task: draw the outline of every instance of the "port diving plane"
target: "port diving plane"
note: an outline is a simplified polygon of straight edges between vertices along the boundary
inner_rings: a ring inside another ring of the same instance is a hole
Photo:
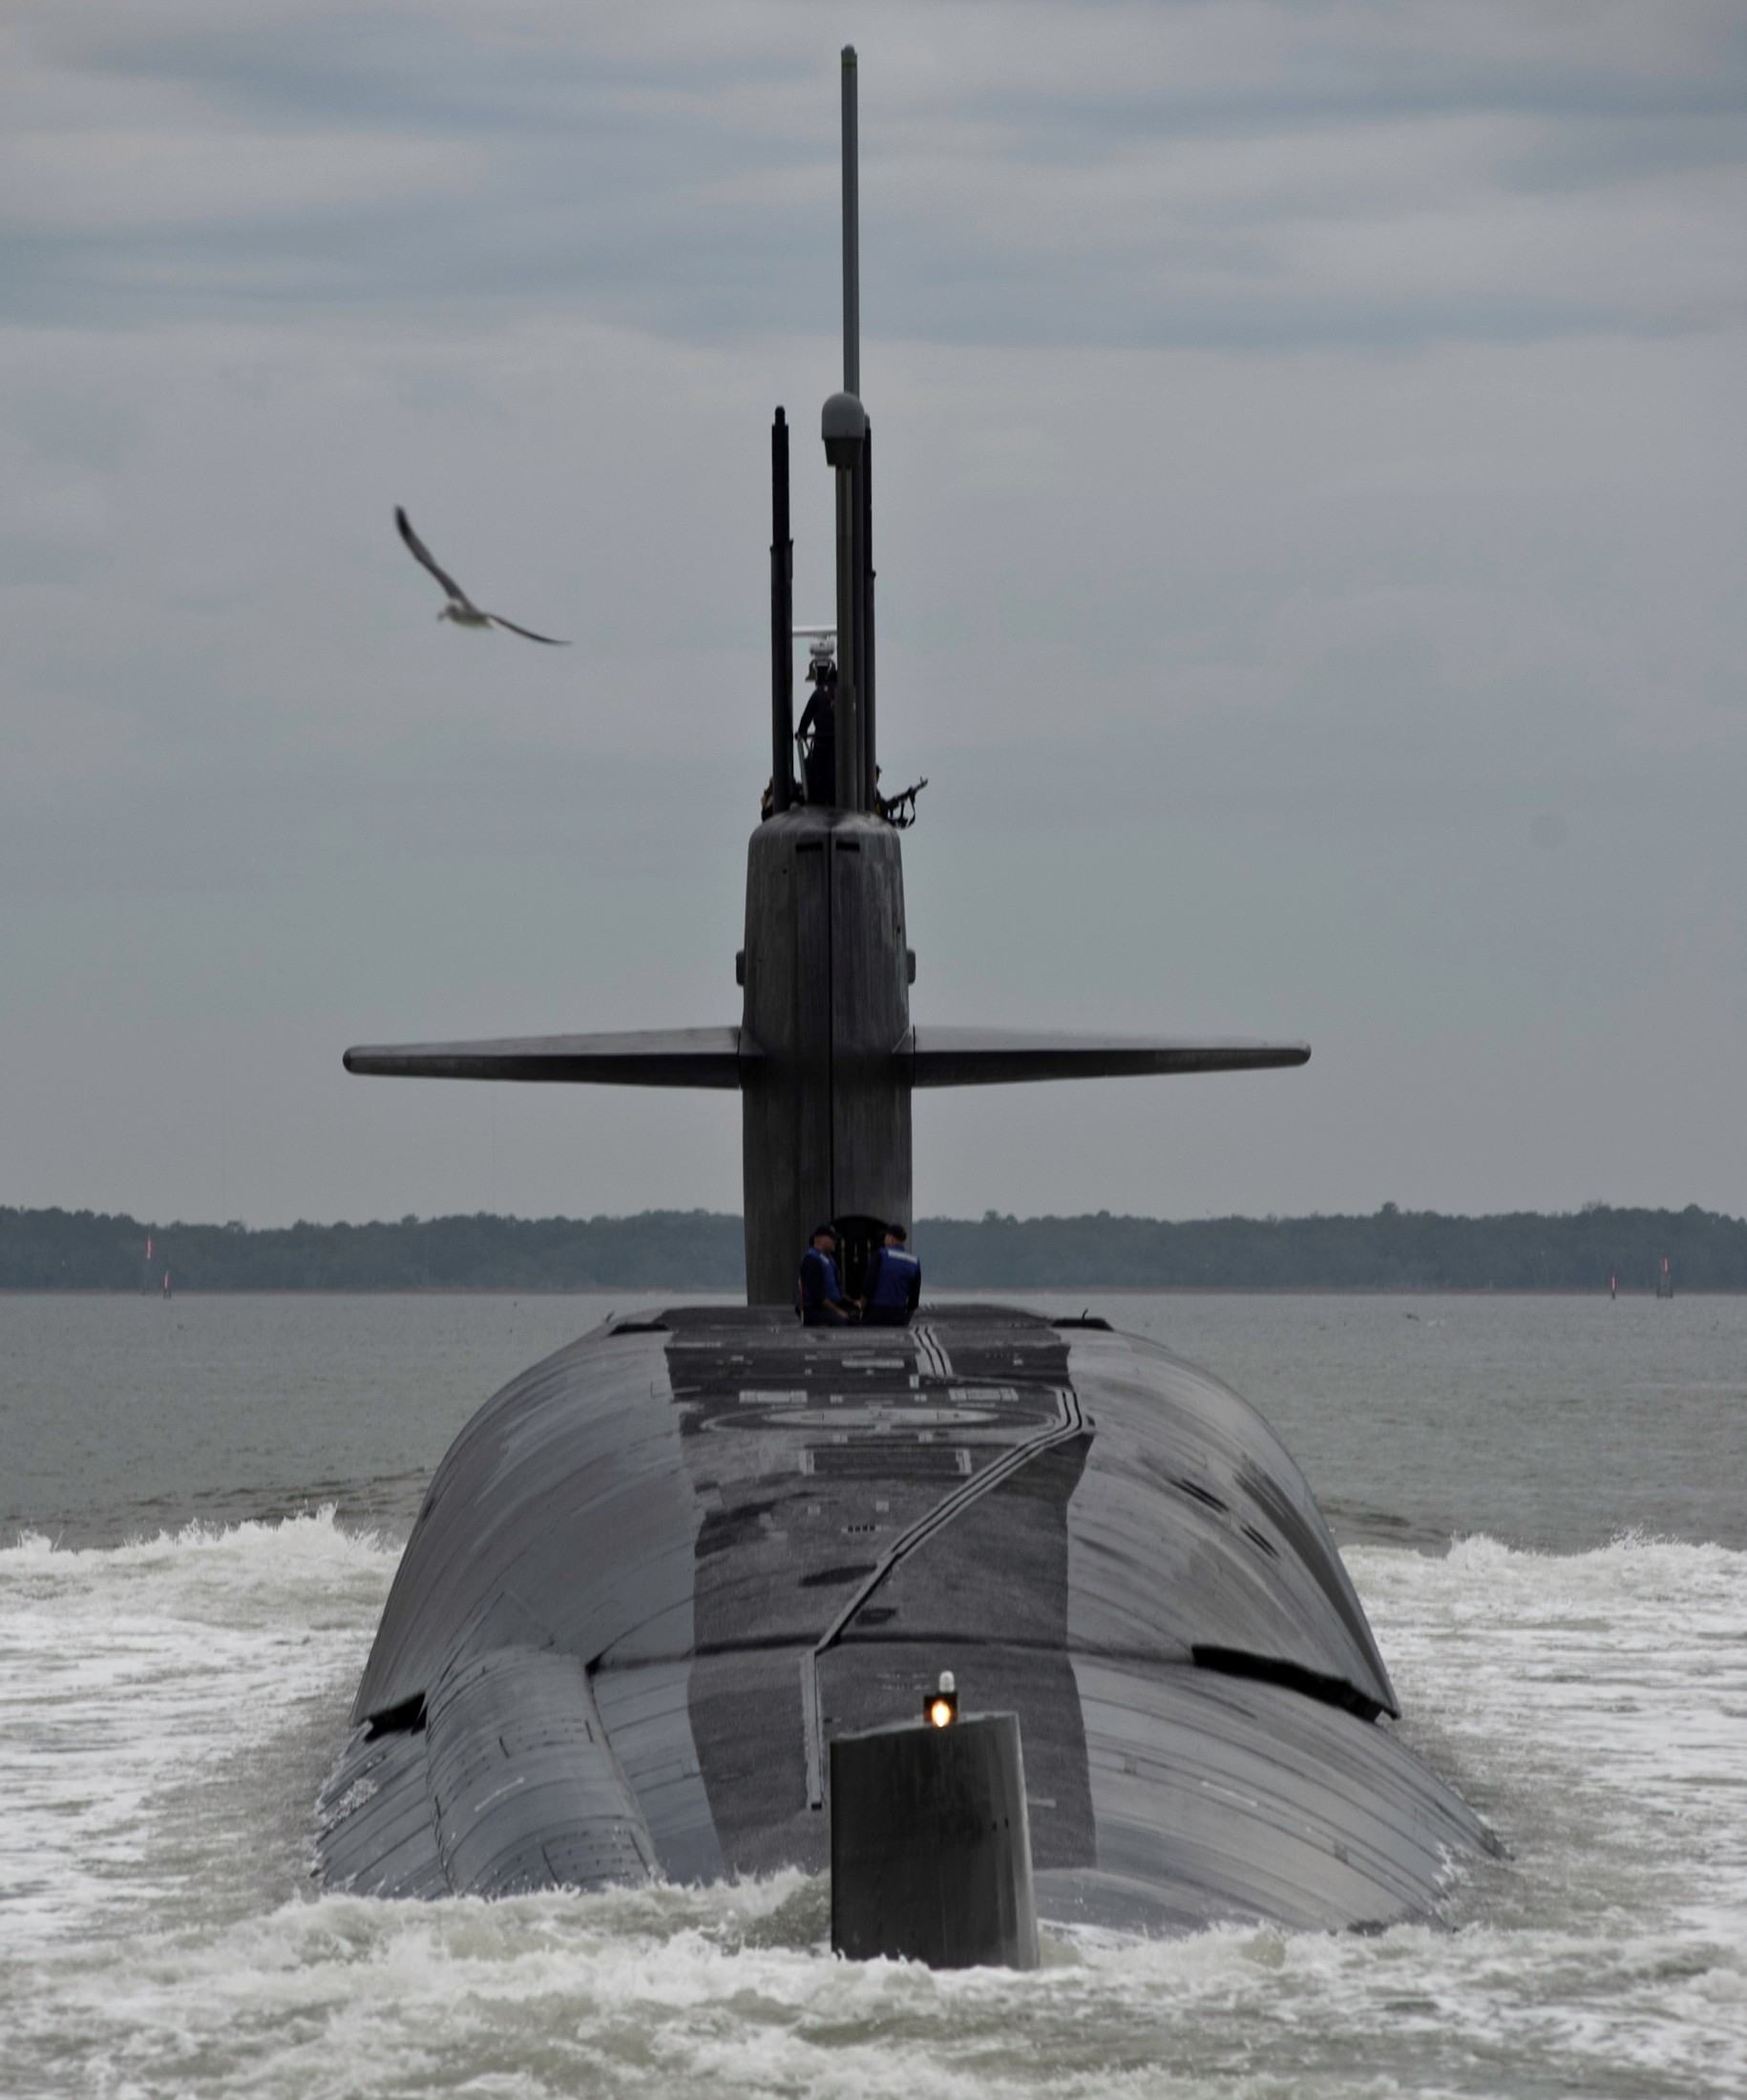
[[[672,1306],[609,1319],[488,1398],[440,1462],[410,1534],[351,1708],[351,1734],[318,1803],[317,1871],[325,1886],[406,1898],[597,1887],[663,1876],[686,1883],[829,1864],[831,1739],[909,1716],[946,1670],[968,1705],[1019,1716],[1038,1913],[1044,1921],[1163,1934],[1237,1919],[1337,1929],[1434,1915],[1451,1874],[1491,1843],[1470,1808],[1401,1738],[1396,1688],[1303,1474],[1262,1416],[1218,1378],[1097,1318],[1057,1319],[1008,1305],[925,1301],[907,1327],[804,1326],[794,1312],[796,1263],[820,1220],[832,1220],[851,1294],[887,1223],[912,1222],[912,1102],[916,1089],[1297,1067],[1304,1043],[1131,1038],[937,1027],[917,1017],[899,832],[878,799],[871,425],[860,386],[853,51],[844,52],[844,377],[819,426],[835,498],[836,594],[833,642],[832,766],[796,765],[788,420],[772,424],[770,794],[748,846],[739,1020],[704,1028],[349,1049],[350,1072],[410,1078],[721,1089],[741,1099],[747,1304]]]

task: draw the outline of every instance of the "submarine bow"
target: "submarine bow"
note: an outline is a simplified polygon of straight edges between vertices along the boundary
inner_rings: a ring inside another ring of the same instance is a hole
[[[741,1100],[748,1304],[613,1321],[522,1375],[479,1410],[440,1463],[409,1541],[353,1707],[351,1738],[321,1798],[317,1866],[326,1884],[391,1896],[483,1894],[826,1866],[831,1738],[911,1712],[947,1667],[971,1705],[1020,1716],[1040,1915],[1154,1931],[1240,1917],[1311,1927],[1372,1923],[1431,1912],[1453,1861],[1490,1842],[1462,1800],[1400,1741],[1390,1676],[1309,1485],[1262,1418],[1223,1383],[1144,1340],[1000,1306],[929,1306],[909,1329],[802,1328],[790,1310],[796,1259],[818,1218],[910,1224],[915,1089],[1302,1065],[1307,1046],[917,1026],[897,823],[877,787],[871,424],[860,400],[853,169],[854,53],[845,52],[845,382],[820,418],[835,501],[837,597],[829,748],[815,732],[796,775],[787,418],[772,425],[771,787],[748,852],[739,1026],[353,1048],[347,1069],[381,1076],[735,1089]]]
[[[828,1739],[913,1710],[945,1666],[975,1705],[1020,1714],[1041,1916],[1132,1929],[1180,1930],[1232,1917],[1323,1927],[1384,1922],[1433,1908],[1451,1859],[1486,1842],[1472,1814],[1395,1735],[1396,1692],[1311,1491],[1262,1417],[1221,1382],[1156,1347],[1087,1323],[1056,1324],[1006,1306],[952,1305],[905,1331],[808,1330],[770,1309],[680,1308],[607,1325],[521,1376],[480,1411],[440,1465],[407,1549],[354,1704],[352,1742],[324,1795],[318,1858],[326,1883],[385,1895],[479,1894],[826,1866]]]

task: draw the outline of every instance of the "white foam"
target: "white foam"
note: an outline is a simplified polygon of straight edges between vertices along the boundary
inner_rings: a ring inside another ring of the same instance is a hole
[[[283,1522],[187,1528],[112,1549],[60,1550],[39,1536],[0,1551],[0,1941],[92,1928],[95,1913],[159,1905],[194,1870],[197,1856],[165,1858],[163,1804],[283,1732],[301,1704],[320,1695],[341,1712],[397,1557],[397,1548],[340,1530],[330,1509]]]
[[[1404,1732],[1488,1814],[1512,1849],[1512,1862],[1472,1893],[1451,1963],[1473,1973],[1501,2033],[1557,2035],[1573,2068],[1586,2062],[1594,2090],[1639,2074],[1647,2090],[1737,2091],[1747,2087],[1747,1553],[1631,1534],[1591,1552],[1559,1557],[1514,1549],[1484,1536],[1457,1541],[1442,1560],[1379,1548],[1355,1548],[1347,1557],[1409,1716]],[[1510,1976],[1524,1963],[1540,1984],[1527,1993]]]
[[[1677,1876],[1689,1912],[1716,1896],[1728,1906],[1747,1897],[1747,1554],[1631,1535],[1594,1552],[1560,1558],[1514,1550],[1484,1537],[1459,1541],[1442,1561],[1370,1547],[1347,1555],[1409,1714],[1422,1714],[1443,1763],[1454,1766],[1475,1793],[1499,1792],[1508,1840],[1526,1857],[1544,1850],[1550,1837],[1612,1853],[1632,1875]]]

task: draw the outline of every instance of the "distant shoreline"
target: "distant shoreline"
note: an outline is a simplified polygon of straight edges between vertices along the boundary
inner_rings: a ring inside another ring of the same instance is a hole
[[[641,1296],[662,1292],[677,1299],[722,1298],[744,1303],[744,1289],[651,1283],[642,1285],[360,1287],[176,1287],[170,1296],[120,1287],[41,1287],[0,1285],[0,1299],[123,1299],[134,1296],[159,1303],[244,1297],[384,1299],[611,1297],[615,1292]],[[1044,1284],[950,1286],[932,1295],[959,1300],[985,1292],[1003,1297],[1024,1295],[1120,1297],[1204,1297],[1354,1299],[1386,1297],[1515,1299],[1610,1298],[1606,1287],[1517,1288],[1423,1285],[1338,1286],[1147,1285],[1101,1285],[1079,1282],[1069,1285]],[[1670,1295],[1709,1300],[1747,1296],[1747,1286],[1690,1287]],[[1620,1290],[1613,1298],[1658,1302],[1653,1289]]]
[[[1109,1215],[915,1219],[912,1235],[929,1288],[945,1292],[1353,1295],[1401,1294],[1595,1295],[1616,1278],[1621,1295],[1652,1295],[1664,1275],[1678,1294],[1747,1293],[1747,1221],[1689,1207],[1680,1212],[1591,1206],[1576,1212],[1455,1216],[1386,1206],[1373,1214],[1174,1221]],[[144,1221],[122,1215],[0,1208],[0,1292],[158,1293],[167,1270],[176,1294],[542,1294],[684,1293],[738,1295],[745,1287],[741,1219],[726,1212],[648,1212],[627,1217],[527,1220],[488,1215],[276,1228]]]

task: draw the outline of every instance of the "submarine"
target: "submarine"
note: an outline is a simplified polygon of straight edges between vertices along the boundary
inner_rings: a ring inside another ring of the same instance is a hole
[[[844,374],[820,421],[835,502],[834,748],[796,768],[788,420],[772,422],[770,789],[748,849],[737,1026],[349,1049],[347,1070],[375,1076],[731,1089],[742,1103],[747,1304],[682,1305],[609,1319],[487,1399],[439,1463],[409,1539],[351,1708],[349,1738],[318,1801],[314,1869],[322,1886],[402,1899],[595,1888],[662,1877],[687,1883],[829,1866],[832,1742],[912,1714],[947,1670],[970,1705],[1018,1715],[1038,1918],[1149,1935],[1235,1921],[1337,1930],[1435,1916],[1453,1873],[1493,1841],[1461,1796],[1401,1741],[1389,1672],[1312,1490],[1263,1417],[1217,1377],[1098,1318],[1054,1319],[1007,1305],[924,1300],[906,1327],[801,1325],[795,1266],[819,1219],[834,1220],[850,1294],[887,1221],[912,1224],[912,1101],[916,1089],[1299,1066],[1306,1045],[941,1028],[916,1018],[898,809],[878,794],[872,426],[860,392],[855,52],[842,64]]]

